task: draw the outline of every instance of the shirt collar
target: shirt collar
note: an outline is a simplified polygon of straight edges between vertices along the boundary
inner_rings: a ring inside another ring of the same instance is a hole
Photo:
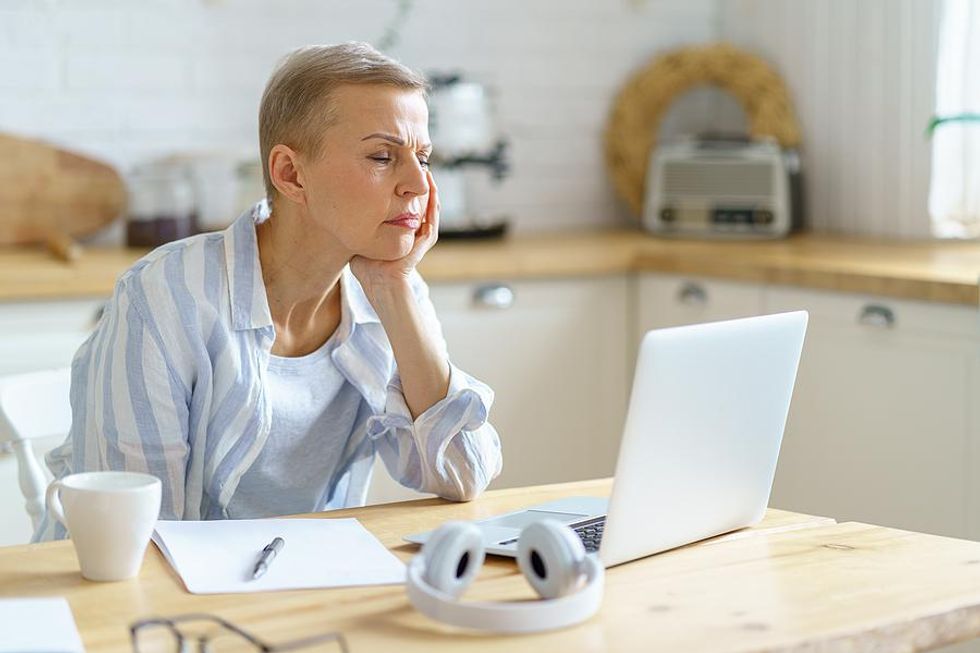
[[[380,323],[380,319],[371,305],[362,288],[348,265],[344,269],[341,276],[341,300],[346,303],[350,311],[352,325],[371,323]]]
[[[224,244],[232,324],[233,330],[259,329],[272,326],[272,320],[264,284],[259,257],[255,226],[269,217],[269,207],[267,201],[263,199],[241,214],[224,232]]]

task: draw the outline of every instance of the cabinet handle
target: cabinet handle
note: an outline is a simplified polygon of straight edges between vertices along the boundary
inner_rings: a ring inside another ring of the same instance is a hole
[[[890,328],[894,327],[896,319],[893,311],[886,306],[874,304],[868,304],[863,307],[858,317],[858,323],[865,326],[880,328]]]
[[[488,284],[479,286],[475,290],[473,296],[473,303],[477,308],[490,309],[497,309],[497,310],[510,308],[514,304],[515,295],[511,287],[505,284]]]
[[[677,294],[677,300],[681,303],[687,305],[702,305],[706,304],[708,299],[706,290],[699,284],[691,282],[686,282],[681,287]]]

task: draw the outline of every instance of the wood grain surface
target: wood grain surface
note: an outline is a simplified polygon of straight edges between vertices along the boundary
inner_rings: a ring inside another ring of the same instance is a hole
[[[0,596],[65,596],[70,603],[88,651],[129,652],[127,624],[138,618],[200,611],[216,613],[274,642],[335,629],[344,632],[353,651],[588,651],[918,651],[980,635],[980,544],[856,523],[835,524],[831,519],[770,510],[759,526],[609,569],[603,608],[593,620],[564,631],[506,638],[463,632],[431,621],[411,608],[401,586],[275,592],[249,595],[189,595],[155,548],[149,548],[139,578],[114,584],[83,581],[69,541],[0,549]],[[355,516],[402,560],[408,561],[417,548],[401,543],[402,535],[436,526],[447,519],[474,519],[565,496],[607,496],[612,481],[602,480],[488,492],[474,502],[459,504],[431,499],[317,514],[322,518]],[[535,597],[512,561],[491,557],[464,600],[529,600]]]
[[[646,271],[788,285],[847,292],[876,294],[898,298],[976,306],[980,303],[980,242],[889,242],[803,233],[784,240],[759,242],[664,240],[630,229],[557,233],[521,234],[494,242],[440,242],[424,259],[419,269],[429,282],[570,278]],[[0,248],[0,300],[109,296],[118,276],[147,251],[117,248],[90,251],[72,266],[58,263],[42,252],[24,248]]]

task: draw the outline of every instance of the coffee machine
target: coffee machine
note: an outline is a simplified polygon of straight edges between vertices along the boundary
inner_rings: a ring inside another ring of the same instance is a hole
[[[488,93],[483,85],[463,80],[461,75],[460,74],[430,75],[431,90],[429,97],[430,127],[433,149],[430,165],[438,187],[441,207],[440,218],[440,238],[482,238],[503,236],[509,223],[505,216],[491,215],[474,205],[472,194],[475,174],[488,174],[493,183],[499,183],[508,173],[507,142],[495,132]]]

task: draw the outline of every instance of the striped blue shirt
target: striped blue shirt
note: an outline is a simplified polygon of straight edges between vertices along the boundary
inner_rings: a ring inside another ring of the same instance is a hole
[[[262,201],[225,230],[184,239],[155,249],[121,276],[99,324],[74,357],[70,398],[74,420],[66,442],[48,454],[46,461],[56,479],[77,471],[128,470],[151,473],[163,482],[161,519],[228,519],[228,506],[239,482],[266,444],[272,425],[271,404],[265,388],[275,334],[260,267],[255,225],[268,217],[268,206]],[[350,314],[350,331],[332,354],[336,367],[364,400],[351,433],[339,434],[346,443],[320,510],[364,505],[375,454],[379,454],[391,476],[406,487],[464,502],[478,495],[500,472],[502,461],[499,437],[486,418],[494,397],[491,389],[451,364],[448,395],[413,420],[403,395],[391,347],[379,319],[349,267],[341,275],[341,295]],[[425,320],[446,355],[445,342],[424,281],[413,272],[412,289]],[[65,529],[46,513],[33,541],[66,537]]]

